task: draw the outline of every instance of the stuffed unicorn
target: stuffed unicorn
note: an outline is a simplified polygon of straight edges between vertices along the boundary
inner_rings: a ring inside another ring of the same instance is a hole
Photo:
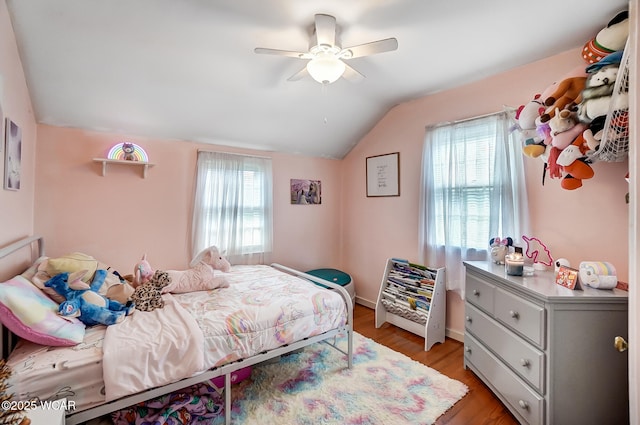
[[[221,254],[216,246],[211,246],[201,251],[190,263],[189,266],[193,267],[199,263],[209,264],[213,269],[222,271],[223,272],[229,272],[231,267],[230,263],[223,256],[223,254]]]
[[[162,293],[181,293],[229,287],[229,284],[224,276],[213,271],[218,271],[226,273],[230,271],[231,265],[215,246],[211,246],[201,251],[191,262],[188,270],[168,270],[166,271],[171,279],[171,283],[162,289]],[[134,266],[134,275],[128,275],[124,278],[132,282],[132,286],[136,288],[148,282],[154,274],[155,271],[146,259],[146,253],[139,262]]]

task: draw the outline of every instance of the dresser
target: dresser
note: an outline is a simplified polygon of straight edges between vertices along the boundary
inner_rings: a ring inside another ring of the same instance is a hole
[[[554,271],[536,271],[533,277],[508,276],[502,266],[487,262],[466,262],[464,367],[471,370],[493,391],[522,424],[575,425],[629,424],[628,354],[617,350],[613,343],[617,336],[627,339],[628,319],[628,293],[620,290],[599,290],[587,287],[583,290],[571,290],[554,283]]]

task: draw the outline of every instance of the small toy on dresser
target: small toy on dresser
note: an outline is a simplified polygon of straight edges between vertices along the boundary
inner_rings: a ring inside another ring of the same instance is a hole
[[[508,253],[508,247],[513,245],[513,241],[512,238],[508,237],[502,239],[498,237],[490,239],[490,245],[491,249],[490,251],[491,259],[494,263],[499,264],[504,264],[506,254]]]
[[[615,268],[612,263],[595,261],[584,261],[580,263],[579,270],[579,278],[581,283],[597,289],[612,289],[616,287],[618,282]]]

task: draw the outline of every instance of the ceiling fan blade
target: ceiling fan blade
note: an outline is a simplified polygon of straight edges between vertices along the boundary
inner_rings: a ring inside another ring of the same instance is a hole
[[[336,21],[335,17],[329,15],[323,14],[315,14],[315,24],[316,40],[318,45],[335,46],[336,26]]]
[[[344,59],[348,59],[372,55],[398,49],[398,43],[396,38],[389,38],[386,39],[375,41],[346,48],[340,52],[339,57]]]
[[[302,59],[310,59],[314,57],[307,52],[302,52],[282,50],[277,49],[263,48],[258,47],[254,49],[254,52],[258,54],[268,54],[282,56],[292,57]]]
[[[308,76],[309,76],[306,66],[299,71],[288,78],[287,81],[298,81]]]
[[[365,77],[364,75],[349,65],[345,63],[345,71],[342,76],[346,79],[351,82],[358,82],[362,81]]]

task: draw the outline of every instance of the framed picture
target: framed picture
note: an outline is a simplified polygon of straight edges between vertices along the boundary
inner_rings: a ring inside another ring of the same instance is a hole
[[[291,204],[313,205],[317,205],[321,204],[321,180],[291,179],[290,182],[290,194]]]
[[[366,158],[366,175],[367,197],[375,197],[400,196],[399,173],[399,152],[369,157]]]
[[[4,136],[5,144],[5,163],[4,188],[10,190],[20,190],[21,166],[21,147],[22,137],[21,130],[18,125],[8,118],[6,118],[5,125],[5,132]]]
[[[556,282],[557,284],[568,288],[573,290],[574,289],[578,290],[582,288],[578,280],[578,270],[570,267],[564,266],[559,266],[556,276]]]

